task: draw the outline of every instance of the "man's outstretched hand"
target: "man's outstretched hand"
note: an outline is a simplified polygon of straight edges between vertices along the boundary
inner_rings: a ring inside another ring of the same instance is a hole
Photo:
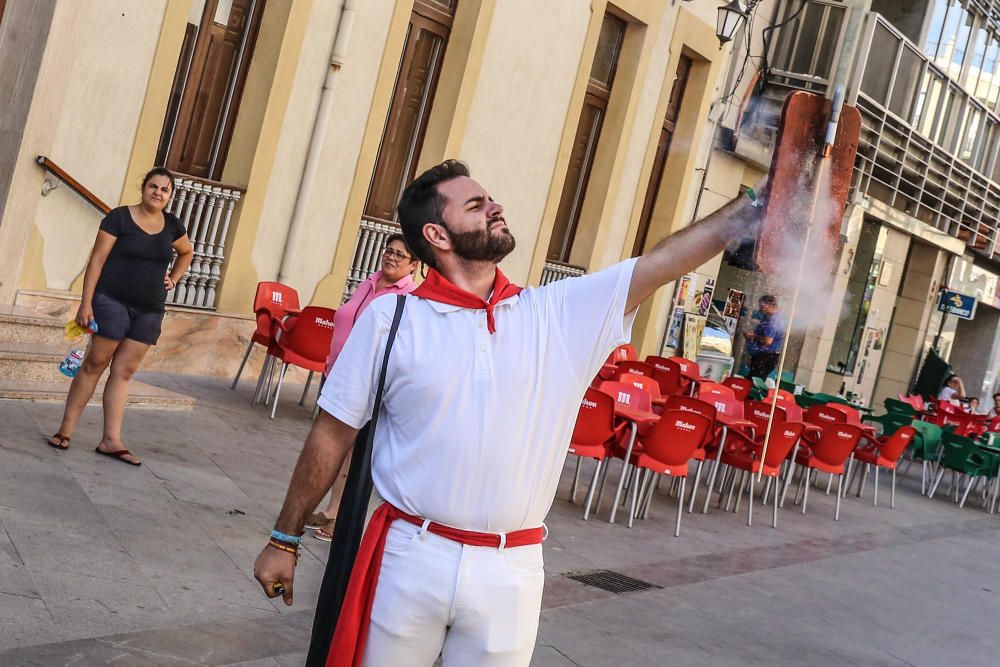
[[[286,606],[291,606],[293,602],[293,582],[296,559],[293,554],[266,545],[257,558],[254,565],[254,576],[262,586],[265,594],[269,599],[281,595]]]

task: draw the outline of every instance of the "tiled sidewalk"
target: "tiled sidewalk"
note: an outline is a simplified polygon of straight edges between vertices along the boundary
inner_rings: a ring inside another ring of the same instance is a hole
[[[296,575],[297,603],[291,610],[264,598],[252,579],[251,566],[279,507],[296,456],[309,425],[307,409],[295,406],[296,392],[290,391],[274,422],[249,405],[250,383],[231,393],[223,380],[147,375],[142,380],[198,398],[193,412],[129,411],[124,437],[145,463],[137,469],[94,455],[101,413],[89,408],[68,452],[46,448],[43,439],[58,422],[61,405],[0,401],[0,665],[299,665],[303,659],[326,545],[310,539]],[[547,589],[534,665],[877,665],[997,664],[1000,649],[995,630],[1000,619],[1000,516],[988,516],[972,503],[962,511],[945,499],[919,497],[914,479],[901,479],[896,511],[848,497],[839,522],[832,522],[832,497],[812,492],[807,516],[788,504],[772,531],[767,511],[755,512],[755,527],[747,529],[744,516],[712,511],[685,515],[680,539],[672,537],[674,501],[658,495],[650,518],[631,529],[605,523],[605,514],[582,523],[579,508],[566,502],[565,482],[550,517],[551,536],[546,545]],[[567,579],[565,573],[607,568],[662,587],[638,593],[614,594]]]

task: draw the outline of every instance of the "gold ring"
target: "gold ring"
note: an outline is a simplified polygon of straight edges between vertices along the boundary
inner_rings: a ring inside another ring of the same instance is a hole
[[[285,586],[280,582],[276,582],[272,584],[272,590],[275,595],[283,595],[286,591]]]

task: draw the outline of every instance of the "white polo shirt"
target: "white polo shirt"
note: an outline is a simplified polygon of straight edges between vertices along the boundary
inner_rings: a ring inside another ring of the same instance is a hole
[[[495,305],[496,334],[488,334],[485,310],[468,309],[409,296],[390,356],[382,406],[374,443],[372,474],[377,492],[390,503],[411,514],[457,528],[486,532],[507,532],[540,526],[554,499],[582,395],[614,347],[628,341],[635,313],[624,313],[635,260],[628,260],[592,275],[561,280],[542,288],[530,288]],[[344,423],[359,429],[370,419],[379,372],[397,299],[378,297],[356,323],[323,388],[318,406]]]

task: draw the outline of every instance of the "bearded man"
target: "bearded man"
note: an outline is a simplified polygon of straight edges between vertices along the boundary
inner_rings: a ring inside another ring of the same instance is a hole
[[[637,306],[658,288],[708,261],[744,228],[754,209],[744,199],[667,238],[642,257],[630,259],[593,274],[524,290],[511,284],[496,265],[516,246],[500,205],[469,174],[466,164],[451,159],[422,173],[403,193],[397,212],[409,248],[431,268],[425,282],[407,298],[389,360],[372,459],[374,486],[385,502],[371,518],[346,596],[362,600],[341,612],[327,665],[431,666],[440,655],[445,666],[528,666],[535,643],[544,578],[542,557],[543,521],[554,499],[581,397],[613,348],[628,341]],[[286,604],[291,604],[295,557],[294,544],[305,520],[339,472],[359,430],[369,419],[396,299],[376,299],[357,322],[322,391],[319,414],[299,458],[272,540],[257,559],[254,573],[270,597],[282,590]]]

